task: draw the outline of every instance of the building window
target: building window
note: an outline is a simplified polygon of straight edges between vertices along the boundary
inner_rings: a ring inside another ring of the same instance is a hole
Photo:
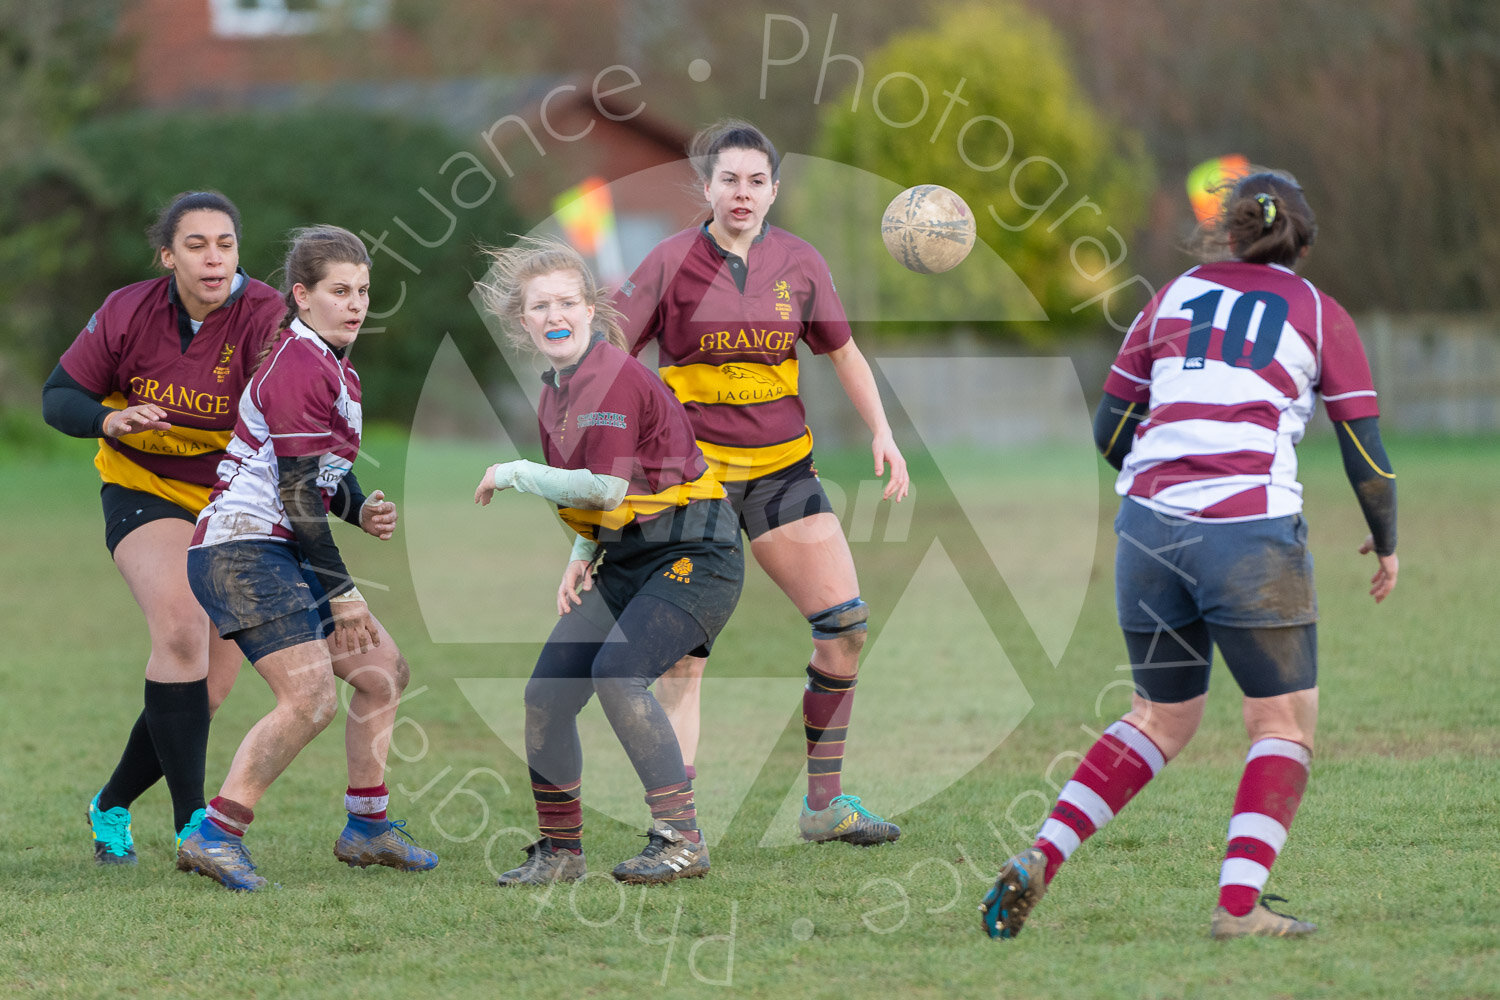
[[[390,0],[209,0],[212,30],[218,37],[255,37],[309,34],[318,30],[332,20],[339,19],[358,28],[368,30],[381,27],[387,22]]]

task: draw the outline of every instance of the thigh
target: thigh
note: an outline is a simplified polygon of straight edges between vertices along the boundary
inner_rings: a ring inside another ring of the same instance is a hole
[[[614,617],[600,592],[600,588],[596,586],[581,593],[582,603],[559,617],[540,653],[532,675],[532,681],[586,681],[591,678],[593,661],[599,650],[605,643],[623,641],[616,628]]]
[[[115,546],[114,557],[118,569],[143,612],[154,640],[176,633],[176,642],[187,642],[190,636],[203,647],[198,651],[207,661],[208,617],[193,595],[187,572],[187,553],[193,530],[193,522],[171,517],[164,517],[139,524]]]
[[[822,487],[811,456],[785,469],[756,479],[726,484],[726,489],[744,531],[752,541],[771,530],[822,514],[831,514],[834,508]]]
[[[649,595],[641,595],[630,601],[618,619],[618,632],[623,641],[607,642],[600,647],[593,662],[592,675],[596,681],[604,679],[640,679],[649,684],[665,673],[687,653],[704,642],[707,637],[705,630],[693,615],[672,602]]]
[[[331,658],[323,641],[319,639],[281,648],[267,653],[252,661],[254,668],[264,678],[278,702],[304,703],[329,697],[334,688]]]
[[[1238,628],[1213,624],[1211,628],[1214,640],[1228,668],[1247,698],[1270,698],[1316,688],[1317,682],[1316,624],[1269,628]]]
[[[1212,651],[1212,632],[1201,619],[1176,628],[1161,627],[1150,632],[1125,631],[1124,635],[1136,691],[1139,696],[1158,704],[1180,704],[1205,695],[1209,689]]]
[[[751,552],[757,562],[805,617],[860,596],[858,579],[850,550],[837,517],[831,513],[820,514],[772,529],[751,541]]]

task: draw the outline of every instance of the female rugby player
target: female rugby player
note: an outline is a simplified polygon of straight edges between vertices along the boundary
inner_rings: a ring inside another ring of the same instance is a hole
[[[553,502],[577,537],[556,596],[560,618],[544,647],[525,692],[527,757],[541,834],[523,865],[499,876],[500,886],[577,880],[586,874],[582,847],[581,752],[576,715],[595,694],[644,787],[652,822],[645,850],[613,868],[614,877],[627,883],[657,883],[707,874],[710,864],[677,738],[650,685],[685,653],[712,640],[729,617],[741,591],[744,562],[734,513],[696,444],[684,409],[655,375],[626,353],[614,311],[600,301],[596,282],[581,257],[565,245],[544,240],[492,252],[492,278],[479,287],[487,306],[507,327],[515,344],[537,351],[548,363],[538,414],[545,465],[523,460],[490,466],[476,490],[475,501],[486,506],[500,489],[537,494]]]
[[[382,865],[403,870],[431,870],[439,858],[404,838],[403,824],[388,820],[384,772],[396,711],[410,675],[407,663],[352,581],[326,522],[331,509],[366,511],[366,530],[388,540],[397,522],[394,506],[377,490],[366,500],[349,473],[361,445],[362,415],[360,380],[347,359],[368,310],[370,256],[362,242],[346,230],[324,225],[295,232],[285,264],[285,329],[256,371],[240,403],[238,420],[213,495],[198,520],[187,559],[191,588],[222,636],[235,642],[272,689],[277,704],[245,736],[203,821],[180,843],[176,867],[212,878],[231,890],[252,891],[265,885],[242,841],[258,801],[297,754],[330,722],[338,710],[335,676],[354,687],[344,727],[349,783],[345,798],[348,820],[334,847],[334,856],[352,866]]]
[[[1256,172],[1235,183],[1218,218],[1201,231],[1197,249],[1207,262],[1174,279],[1154,297],[1129,330],[1105,385],[1095,424],[1096,442],[1109,463],[1120,470],[1116,587],[1118,614],[1137,687],[1131,710],[1095,743],[1061,793],[1033,846],[1007,861],[979,910],[990,937],[1013,938],[1065,860],[1183,749],[1203,719],[1214,646],[1243,692],[1243,715],[1250,746],[1234,803],[1210,933],[1216,938],[1308,935],[1316,925],[1270,910],[1261,894],[1306,788],[1317,720],[1316,602],[1295,451],[1319,396],[1337,431],[1345,469],[1371,532],[1358,549],[1378,557],[1370,592],[1377,604],[1391,593],[1397,581],[1395,481],[1378,432],[1378,405],[1369,366],[1354,325],[1340,304],[1294,273],[1317,234],[1312,211],[1297,181],[1282,172]]]
[[[106,546],[143,613],[150,637],[143,707],[113,773],[87,807],[99,864],[135,864],[130,805],[163,775],[171,794],[178,842],[201,818],[209,717],[232,688],[242,660],[237,647],[216,637],[188,585],[185,557],[196,516],[206,504],[233,429],[239,399],[263,346],[275,338],[283,305],[279,293],[238,268],[241,222],[238,209],[222,193],[203,191],[177,195],[146,233],[165,275],[112,292],[64,354],[43,389],[46,422],[67,434],[101,439],[95,463],[101,477]]]
[[[901,501],[910,486],[905,461],[894,441],[869,364],[856,346],[826,263],[810,244],[765,221],[779,188],[779,155],[766,135],[749,123],[728,119],[698,133],[689,151],[712,216],[704,223],[670,237],[651,251],[615,297],[633,353],[656,341],[661,375],[687,409],[698,444],[730,494],[754,557],[811,626],[813,646],[803,699],[809,786],[798,826],[803,839],[866,845],[896,840],[901,831],[842,791],[843,751],[868,618],[847,540],[813,467],[812,438],[798,391],[798,343],[830,358],[844,390],[871,432],[875,474],[891,473],[882,497]],[[709,648],[706,644],[676,666],[659,685],[690,764],[695,753],[699,730],[699,690]]]

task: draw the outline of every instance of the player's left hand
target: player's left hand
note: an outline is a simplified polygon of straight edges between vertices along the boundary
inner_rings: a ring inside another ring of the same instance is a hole
[[[330,601],[329,610],[334,620],[334,629],[331,637],[334,648],[347,654],[367,652],[371,648],[380,644],[379,631],[365,601]]]
[[[883,499],[901,502],[908,494],[910,482],[906,462],[888,429],[874,438],[872,444],[875,475],[879,478],[885,475],[887,462],[890,468],[890,478],[883,491]]]
[[[1371,579],[1370,593],[1376,603],[1382,602],[1393,590],[1396,585],[1399,563],[1395,552],[1383,556],[1377,555],[1379,565],[1376,573]],[[1359,548],[1359,554],[1367,554],[1375,550],[1373,536],[1367,536]]]
[[[392,537],[398,521],[398,515],[395,503],[386,500],[382,491],[376,490],[366,500],[360,510],[359,520],[361,529],[367,533],[382,540],[388,540]]]

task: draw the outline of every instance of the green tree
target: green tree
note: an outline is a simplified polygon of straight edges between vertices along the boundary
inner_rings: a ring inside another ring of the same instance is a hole
[[[1138,135],[1103,116],[1080,88],[1059,38],[1045,20],[1006,0],[953,6],[941,11],[930,28],[899,34],[865,60],[863,79],[822,111],[818,154],[888,181],[885,197],[913,184],[939,183],[963,197],[975,214],[979,240],[994,251],[1039,306],[1047,322],[1020,324],[1014,328],[1029,339],[1045,339],[1063,331],[1100,328],[1105,305],[1116,322],[1127,322],[1144,299],[1143,285],[1104,294],[1135,274],[1128,242],[1143,216],[1153,174]],[[1000,265],[978,250],[938,285],[901,280],[880,283],[877,313],[906,320],[933,314],[935,289],[978,303],[994,302]],[[867,247],[877,238],[879,211],[868,195],[848,212],[853,241]],[[825,214],[851,202],[846,192],[826,187],[798,200],[794,214]],[[1011,300],[986,313],[994,319],[1025,318],[1027,311]]]
[[[1200,0],[1112,0],[1104,17],[1098,0],[1027,0],[1068,38],[1084,83],[1098,103],[1144,134],[1161,174],[1149,240],[1142,240],[1148,277],[1162,281],[1189,262],[1178,250],[1193,221],[1183,191],[1183,176],[1197,162],[1226,153],[1240,153],[1259,164],[1291,170],[1304,187],[1321,226],[1316,247],[1301,272],[1354,311],[1500,308],[1500,230],[1489,224],[1500,211],[1500,62],[1500,7],[1491,0],[1266,0],[1253,4],[1204,3]]]
[[[30,234],[24,245],[13,240],[0,268],[0,298],[11,305],[0,317],[0,343],[25,344],[30,374],[38,383],[110,290],[158,274],[142,232],[174,194],[185,190],[215,188],[233,198],[245,221],[240,263],[253,276],[276,283],[289,229],[313,223],[329,222],[386,242],[374,255],[371,309],[392,315],[369,320],[357,352],[369,413],[402,420],[413,406],[437,346],[446,332],[462,338],[485,336],[468,298],[476,272],[475,244],[498,241],[520,228],[504,188],[457,139],[433,124],[333,107],[280,114],[139,113],[88,124],[69,137],[86,164],[87,182],[63,164],[45,164],[27,172],[25,183],[0,188],[0,229]]]

